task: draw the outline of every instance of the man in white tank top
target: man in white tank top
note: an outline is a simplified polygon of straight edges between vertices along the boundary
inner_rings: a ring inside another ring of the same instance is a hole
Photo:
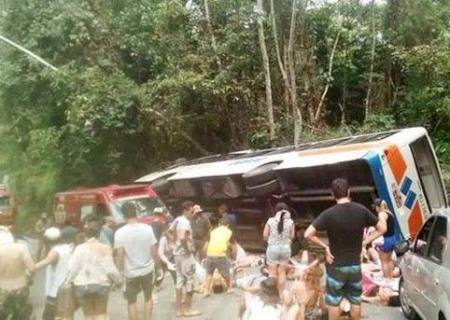
[[[35,270],[46,267],[46,278],[45,289],[46,303],[43,316],[43,320],[54,320],[56,316],[57,296],[59,287],[61,286],[66,279],[68,273],[70,260],[74,247],[74,241],[76,234],[70,230],[70,232],[61,233],[61,231],[57,228],[53,227],[46,230],[43,236],[54,245],[53,246],[48,253],[46,258],[36,264]]]

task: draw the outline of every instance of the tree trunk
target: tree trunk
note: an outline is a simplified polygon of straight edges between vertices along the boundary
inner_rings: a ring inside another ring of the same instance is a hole
[[[270,69],[269,59],[265,42],[264,27],[263,19],[265,15],[263,4],[263,0],[257,0],[258,18],[258,32],[259,44],[261,52],[263,68],[264,69],[265,83],[266,105],[268,115],[269,129],[269,136],[271,141],[273,141],[275,137],[275,125],[273,111],[272,93],[272,89]]]
[[[329,59],[328,69],[327,76],[327,83],[321,96],[314,118],[314,123],[317,123],[319,120],[321,115],[322,109],[328,90],[329,90],[333,67],[335,53],[342,29],[340,28],[336,36],[332,49]]]
[[[220,58],[218,53],[218,49],[216,40],[213,29],[210,15],[209,4],[208,0],[204,0],[205,14],[208,30],[210,34],[211,40],[211,45],[213,49],[217,65],[220,70],[222,66]]]
[[[368,84],[367,93],[365,101],[365,105],[364,122],[366,122],[368,118],[369,114],[370,103],[370,99],[372,87],[373,77],[374,61],[375,55],[376,35],[375,14],[375,2],[376,1],[372,0],[371,4],[372,8],[372,42],[370,58],[370,64],[369,71]]]
[[[276,54],[277,58],[278,65],[284,82],[285,87],[289,93],[289,95],[291,95],[291,91],[289,79],[284,65],[281,57],[281,53],[279,44],[278,33],[277,29],[275,9],[274,4],[274,0],[270,0],[271,17],[272,25],[273,38],[274,38]]]
[[[291,91],[291,101],[293,110],[294,128],[294,145],[298,146],[302,129],[302,123],[303,119],[301,110],[298,110],[297,92],[296,79],[295,64],[294,59],[294,43],[296,23],[297,7],[297,0],[293,0],[292,5],[292,10],[290,26],[289,39],[287,51],[287,56],[289,72],[289,76]]]

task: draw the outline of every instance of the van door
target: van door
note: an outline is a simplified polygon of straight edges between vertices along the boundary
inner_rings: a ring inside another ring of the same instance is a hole
[[[427,220],[417,235],[414,244],[410,261],[406,266],[407,270],[404,279],[411,290],[409,295],[411,302],[420,313],[425,308],[426,304],[421,293],[427,285],[424,280],[423,274],[425,269],[424,262],[428,254],[430,237],[435,218],[433,215],[431,218]]]
[[[446,197],[441,176],[434,153],[427,136],[423,136],[410,144],[410,146],[414,159],[421,186],[430,211],[441,208],[446,206]]]
[[[438,319],[438,314],[437,303],[442,295],[442,285],[440,282],[440,274],[442,271],[443,253],[447,242],[447,218],[438,215],[434,224],[429,244],[429,248],[426,257],[424,257],[422,265],[422,270],[420,271],[420,275],[425,285],[420,292],[423,305],[422,313],[426,319]]]

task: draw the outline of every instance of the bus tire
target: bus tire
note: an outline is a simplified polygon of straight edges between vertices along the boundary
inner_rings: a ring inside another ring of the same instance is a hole
[[[246,186],[250,186],[251,187],[261,185],[272,181],[277,178],[276,173],[272,170],[280,164],[280,162],[270,162],[259,166],[243,174],[242,177],[244,181]]]
[[[280,192],[281,188],[279,183],[277,179],[274,179],[260,185],[252,186],[247,186],[246,188],[248,193],[253,196],[264,196],[272,194],[276,194]]]

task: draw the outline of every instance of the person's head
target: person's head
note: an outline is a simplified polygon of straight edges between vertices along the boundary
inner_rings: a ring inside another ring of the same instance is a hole
[[[229,224],[228,218],[227,217],[223,217],[219,219],[219,225],[224,226],[228,226]]]
[[[349,185],[346,179],[340,178],[336,178],[338,179],[333,180],[331,187],[333,195],[334,196],[336,200],[341,200],[340,199],[349,197],[350,195],[349,189]]]
[[[210,219],[209,219],[212,226],[216,226],[218,225],[221,218],[221,214],[217,213],[213,213],[210,217]]]
[[[84,227],[85,234],[87,239],[92,238],[98,238],[102,225],[101,221],[98,216],[94,215],[90,215],[86,217]]]
[[[377,198],[378,199],[375,199],[372,205],[372,206],[373,209],[376,213],[389,211],[388,205],[387,205],[386,201],[385,201],[381,199]]]
[[[284,211],[289,211],[290,208],[289,207],[285,202],[279,202],[275,204],[274,210],[275,214],[280,211],[286,210]]]
[[[10,230],[5,226],[0,226],[0,245],[14,243],[14,238]]]
[[[218,212],[221,214],[228,213],[228,206],[225,204],[221,204],[218,208]]]
[[[61,230],[56,227],[49,227],[51,228],[47,228],[44,232],[44,238],[47,243],[51,246],[56,244],[60,242],[61,240]]]
[[[67,228],[63,228],[61,232],[61,242],[64,243],[74,243],[76,240],[78,234],[78,230],[76,228],[68,227]]]
[[[161,216],[164,215],[164,211],[163,207],[155,207],[153,210],[153,215],[157,216]]]
[[[183,215],[187,217],[188,218],[192,218],[193,214],[193,209],[195,205],[192,201],[184,201],[182,204]]]
[[[193,211],[193,215],[198,215],[203,212],[203,210],[200,205],[196,204],[197,205],[194,205],[192,209]]]
[[[277,283],[277,279],[272,277],[269,277],[261,282],[261,295],[263,299],[267,303],[275,303],[279,302],[279,292]]]
[[[111,228],[113,228],[115,226],[115,222],[113,217],[109,215],[104,217],[104,224]]]
[[[128,201],[122,205],[122,209],[123,215],[126,220],[133,219],[137,218],[137,209],[136,205],[132,202]]]

